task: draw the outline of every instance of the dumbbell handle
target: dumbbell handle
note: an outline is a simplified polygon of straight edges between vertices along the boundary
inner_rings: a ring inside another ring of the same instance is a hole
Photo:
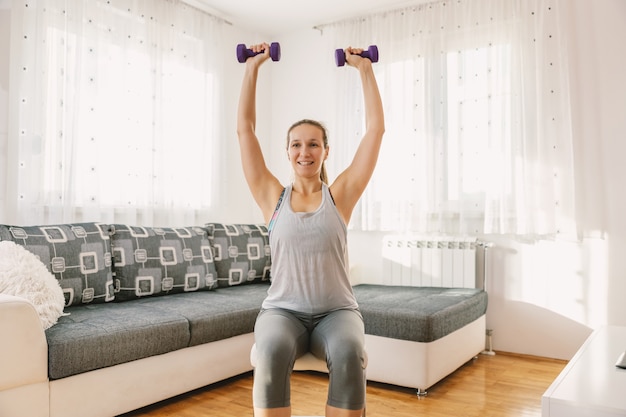
[[[370,45],[368,49],[363,51],[358,55],[364,58],[368,58],[372,63],[378,62],[379,55],[378,54],[378,49],[376,45]],[[344,66],[346,62],[345,50],[341,49],[336,49],[335,54],[335,61],[337,66]]]
[[[236,49],[236,53],[238,62],[243,63],[249,58],[257,55],[264,52],[263,51],[255,52],[251,49],[247,48],[245,44],[238,44]],[[279,61],[281,57],[281,52],[280,45],[277,41],[270,44],[270,58],[274,61]]]

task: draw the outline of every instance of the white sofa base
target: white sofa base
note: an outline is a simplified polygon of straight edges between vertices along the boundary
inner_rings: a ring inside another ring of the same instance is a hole
[[[49,399],[48,380],[47,343],[42,325],[38,315],[32,304],[22,298],[0,293],[0,417],[49,417],[48,406]]]
[[[4,390],[0,390],[0,416],[5,417],[49,417],[49,388],[48,381],[44,381],[21,386]]]
[[[50,381],[50,417],[111,417],[223,380],[250,371],[252,367],[248,359],[253,340],[253,334],[249,333],[231,338],[179,350],[131,362],[89,372],[57,380]]]
[[[369,356],[369,362],[367,372],[368,380],[414,388],[424,391],[451,373],[483,351],[485,347],[486,316],[484,315],[474,321],[450,334],[432,342],[424,343],[393,339],[370,335],[366,335],[366,344]]]

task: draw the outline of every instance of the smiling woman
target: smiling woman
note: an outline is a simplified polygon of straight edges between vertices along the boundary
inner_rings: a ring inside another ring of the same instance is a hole
[[[265,43],[250,47],[254,53],[247,61],[238,106],[237,129],[244,174],[251,192],[269,225],[268,229],[272,259],[272,282],[255,323],[255,378],[253,390],[254,415],[258,417],[291,417],[290,386],[289,380],[296,359],[309,351],[327,362],[331,379],[326,407],[326,417],[360,417],[365,411],[365,374],[364,323],[350,282],[347,249],[347,226],[353,209],[372,175],[377,159],[384,131],[384,117],[380,95],[370,60],[360,56],[362,50],[349,47],[345,49],[347,63],[358,70],[363,89],[366,128],[352,161],[329,186],[324,166],[329,150],[326,130],[319,122],[304,120],[294,123],[288,130],[287,153],[294,175],[293,182],[284,187],[266,166],[256,131],[256,92],[259,69],[270,56],[270,46]]]

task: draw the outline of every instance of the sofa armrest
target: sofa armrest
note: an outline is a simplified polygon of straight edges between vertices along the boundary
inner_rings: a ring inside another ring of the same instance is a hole
[[[47,343],[44,330],[38,315],[33,305],[23,298],[0,293],[0,370],[0,391],[40,382],[47,381],[48,377],[48,360]]]

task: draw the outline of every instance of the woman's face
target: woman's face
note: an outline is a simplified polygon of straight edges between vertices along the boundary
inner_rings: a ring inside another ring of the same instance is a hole
[[[328,148],[324,148],[323,132],[319,127],[305,123],[293,128],[289,134],[288,150],[288,156],[295,174],[304,178],[319,177],[322,164],[328,155]]]

